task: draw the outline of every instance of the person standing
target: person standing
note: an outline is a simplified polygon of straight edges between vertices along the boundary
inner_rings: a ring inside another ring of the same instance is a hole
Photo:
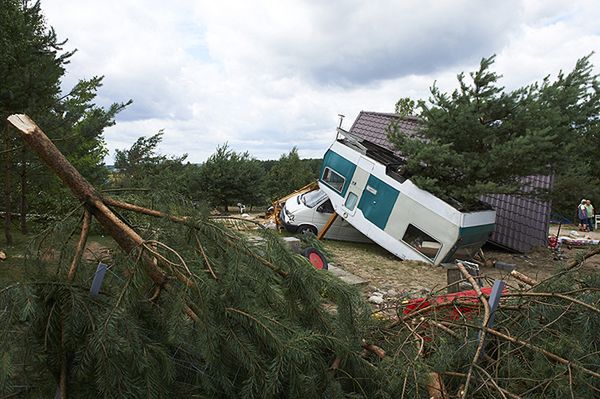
[[[588,225],[587,209],[586,204],[586,199],[582,199],[578,207],[579,231],[587,231]]]
[[[589,231],[593,231],[594,229],[594,208],[589,199],[587,200],[586,201],[586,211],[588,219],[587,219]]]

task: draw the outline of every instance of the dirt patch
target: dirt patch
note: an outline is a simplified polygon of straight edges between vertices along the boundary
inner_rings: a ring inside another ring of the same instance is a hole
[[[376,245],[372,244],[358,244],[335,241],[324,241],[324,245],[335,265],[368,281],[367,290],[389,290],[418,292],[436,287],[440,288],[446,285],[446,272],[440,267],[435,267],[425,263],[416,261],[403,261]]]
[[[375,291],[386,292],[392,290],[401,295],[410,294],[414,296],[446,287],[447,283],[447,270],[440,266],[434,266],[420,261],[403,261],[379,246],[374,244],[363,244],[329,240],[324,240],[323,245],[330,259],[336,266],[369,282],[364,288],[367,295]],[[515,265],[518,271],[538,281],[542,280],[554,274],[561,268],[563,264],[587,252],[591,248],[580,248],[563,246],[561,258],[557,259],[556,254],[547,248],[543,247],[538,248],[526,254],[508,252],[497,248],[485,247],[484,252],[486,258]],[[490,267],[483,267],[479,272],[491,282],[495,279],[504,279],[510,284],[519,284],[509,274],[509,272]],[[576,226],[566,225],[561,227],[560,236],[568,235],[573,231],[582,238],[600,239],[600,232],[578,232]],[[584,268],[600,268],[600,256],[595,256],[586,261]],[[551,226],[550,234],[557,234],[558,226]],[[247,235],[255,236],[254,227]],[[252,215],[258,220],[263,220],[257,215]]]
[[[324,245],[335,265],[370,282],[365,288],[366,293],[377,291],[388,291],[392,289],[399,293],[415,293],[426,292],[439,289],[447,285],[447,277],[445,268],[416,261],[403,261],[376,245],[331,241],[324,241]],[[540,281],[556,273],[563,264],[587,252],[591,248],[571,248],[563,247],[562,259],[557,259],[554,253],[546,248],[540,247],[527,254],[512,253],[494,248],[483,248],[486,258],[516,265],[518,271]],[[510,277],[508,272],[492,268],[485,267],[480,269],[482,274],[491,280],[500,278],[504,279],[509,283],[519,283]],[[585,268],[600,268],[600,254],[588,259],[585,264]],[[593,232],[587,234],[594,234],[600,237],[600,233]]]
[[[88,241],[85,248],[82,258],[88,262],[99,262],[110,263],[111,259],[112,259],[111,248],[108,247],[96,241]]]

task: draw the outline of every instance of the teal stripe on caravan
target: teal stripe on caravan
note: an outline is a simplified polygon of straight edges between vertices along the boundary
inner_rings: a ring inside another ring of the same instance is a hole
[[[486,225],[482,225],[467,227],[461,227],[459,230],[459,237],[453,248],[446,256],[443,261],[443,263],[452,262],[455,258],[455,254],[458,247],[460,247],[480,243],[483,245],[489,238],[491,234],[495,229],[495,224],[488,224]]]
[[[322,179],[324,170],[327,166],[328,167],[344,177],[345,181],[340,194],[344,198],[348,189],[353,176],[356,169],[356,165],[351,162],[333,151],[329,149],[324,156],[323,161],[320,172],[320,181],[327,185]],[[331,188],[335,190],[332,186]]]
[[[370,174],[367,185],[363,191],[358,207],[362,212],[366,219],[370,221],[382,230],[384,230],[399,195],[399,191],[395,189],[391,186]]]
[[[477,242],[482,241],[487,241],[490,235],[495,229],[495,224],[486,224],[488,225],[483,225],[468,227],[461,227],[459,230],[459,241],[460,245],[466,245]]]

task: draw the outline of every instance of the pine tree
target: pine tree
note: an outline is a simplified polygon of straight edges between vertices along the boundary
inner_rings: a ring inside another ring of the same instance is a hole
[[[521,178],[530,175],[559,173],[577,158],[583,145],[598,134],[598,116],[600,108],[598,79],[592,72],[592,66],[588,56],[578,61],[573,71],[567,74],[560,73],[554,82],[547,77],[541,82],[510,91],[499,85],[500,76],[490,70],[495,57],[483,58],[478,71],[470,73],[468,80],[464,73],[458,75],[459,88],[450,94],[441,92],[434,84],[429,102],[419,101],[418,106],[425,125],[420,138],[409,138],[395,127],[390,130],[390,137],[407,159],[407,169],[413,182],[436,195],[450,201],[457,200],[466,208],[477,206],[477,200],[482,194],[497,193],[532,195],[544,194],[528,192],[521,182]]]
[[[297,147],[293,147],[289,153],[281,155],[268,172],[264,182],[265,186],[265,191],[268,197],[271,201],[289,194],[306,185],[317,180],[318,176],[311,168],[311,165],[304,160],[300,160]]]
[[[214,206],[222,206],[227,212],[229,205],[239,202],[245,202],[250,205],[260,202],[261,192],[260,182],[264,173],[260,163],[247,152],[239,153],[233,150],[226,143],[218,147],[215,151],[200,168],[197,187],[203,192],[210,203]]]
[[[60,84],[65,72],[65,66],[75,51],[64,51],[65,41],[60,42],[54,30],[46,24],[39,1],[0,0],[0,100],[0,117],[4,122],[11,113],[27,113],[36,118],[42,126],[52,132],[52,137],[87,178],[98,184],[108,176],[102,161],[107,149],[101,135],[105,128],[113,124],[115,115],[130,103],[114,103],[106,109],[96,106],[93,102],[102,83],[102,76],[80,81],[69,93],[61,94]],[[53,176],[37,162],[7,125],[3,125],[3,182],[6,241],[10,242],[11,214],[18,202],[21,215],[21,230],[26,233],[26,212],[43,214],[73,206],[64,200],[69,197]]]

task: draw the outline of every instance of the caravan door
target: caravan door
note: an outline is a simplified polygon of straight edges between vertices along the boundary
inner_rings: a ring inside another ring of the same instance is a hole
[[[374,165],[372,162],[360,156],[358,163],[347,192],[344,203],[342,207],[344,213],[351,216],[355,214],[357,207]]]
[[[370,174],[362,195],[358,204],[358,207],[362,212],[365,218],[382,230],[384,231],[399,195],[399,191],[381,180]]]

